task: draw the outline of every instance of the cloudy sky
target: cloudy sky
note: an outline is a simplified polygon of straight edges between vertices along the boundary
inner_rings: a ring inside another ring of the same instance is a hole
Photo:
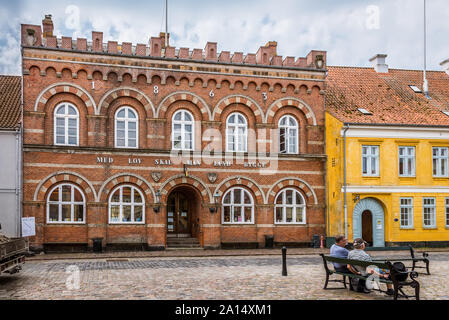
[[[423,65],[423,0],[235,0],[169,0],[169,31],[171,35],[171,45],[177,47],[204,48],[207,41],[218,42],[218,50],[241,51],[254,54],[260,46],[271,40],[278,41],[278,54],[285,56],[305,56],[311,49],[328,50],[328,65],[369,66],[368,59],[378,53],[388,53],[387,63],[393,68],[421,69]],[[43,0],[18,0],[14,1],[0,0],[0,74],[20,74],[20,49],[19,32],[21,23],[40,24],[45,14],[53,14],[56,36],[86,37],[90,39],[92,30],[104,31],[104,41],[113,40],[137,43],[148,43],[149,37],[157,35],[165,29],[164,14],[164,0],[93,0],[87,1]],[[440,62],[449,58],[449,0],[427,0],[428,22],[428,69],[441,71]]]

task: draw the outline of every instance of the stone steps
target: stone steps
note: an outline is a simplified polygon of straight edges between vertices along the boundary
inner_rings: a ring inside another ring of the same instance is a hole
[[[198,239],[191,237],[181,237],[183,238],[169,237],[171,238],[167,238],[167,249],[193,249],[197,248],[201,249],[201,247],[198,241]]]

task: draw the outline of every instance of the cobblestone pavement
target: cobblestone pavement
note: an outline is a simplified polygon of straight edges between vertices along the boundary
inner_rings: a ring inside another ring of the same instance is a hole
[[[89,260],[28,261],[20,273],[12,275],[1,275],[0,280],[0,299],[265,299],[269,300],[310,299],[345,299],[349,300],[368,299],[390,300],[392,298],[378,292],[367,294],[356,293],[346,290],[323,290],[324,278],[324,269],[319,256],[288,256],[288,277],[281,276],[281,257],[266,256],[236,257],[195,257],[177,258],[169,257],[124,259],[124,258]],[[421,285],[421,299],[449,299],[449,253],[432,253],[431,257],[431,275],[420,275],[418,279]],[[69,289],[75,278],[79,269],[79,289]],[[341,284],[330,284],[330,286],[338,286]]]

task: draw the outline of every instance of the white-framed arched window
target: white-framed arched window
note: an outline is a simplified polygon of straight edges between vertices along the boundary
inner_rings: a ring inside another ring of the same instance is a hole
[[[143,195],[139,189],[131,185],[121,185],[113,190],[109,198],[109,224],[143,224],[145,219],[145,204]]]
[[[222,201],[222,224],[254,224],[254,203],[253,198],[249,192],[245,189],[239,187],[235,187],[228,190],[225,194]]]
[[[128,106],[123,106],[116,111],[115,118],[115,147],[128,148],[138,148],[138,115],[136,111],[132,108]]]
[[[306,206],[304,198],[300,192],[296,190],[291,188],[287,188],[279,192],[275,200],[275,205],[274,216],[275,224],[306,224]]]
[[[71,184],[60,184],[51,189],[48,195],[47,202],[47,223],[85,223],[85,200],[84,195],[80,188]]]
[[[298,154],[298,126],[297,122],[295,118],[289,115],[284,115],[279,121],[279,126],[278,124],[279,132],[279,152],[282,154]]]
[[[65,102],[60,104],[55,108],[54,115],[54,145],[70,145],[77,146],[79,143],[79,114],[77,109],[74,105],[70,103]]]
[[[246,118],[240,113],[233,113],[228,116],[226,123],[226,152],[247,152],[247,131],[248,131]]]
[[[194,118],[192,114],[188,111],[182,109],[175,112],[172,118],[172,148],[175,150],[194,150]]]

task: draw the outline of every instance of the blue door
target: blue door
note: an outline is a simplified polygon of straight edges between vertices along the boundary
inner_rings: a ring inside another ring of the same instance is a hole
[[[384,215],[384,211],[382,206],[379,201],[373,198],[365,198],[357,203],[353,211],[353,238],[362,238],[362,213],[367,210],[371,212],[372,216],[373,243],[374,247],[385,247],[385,234]]]

